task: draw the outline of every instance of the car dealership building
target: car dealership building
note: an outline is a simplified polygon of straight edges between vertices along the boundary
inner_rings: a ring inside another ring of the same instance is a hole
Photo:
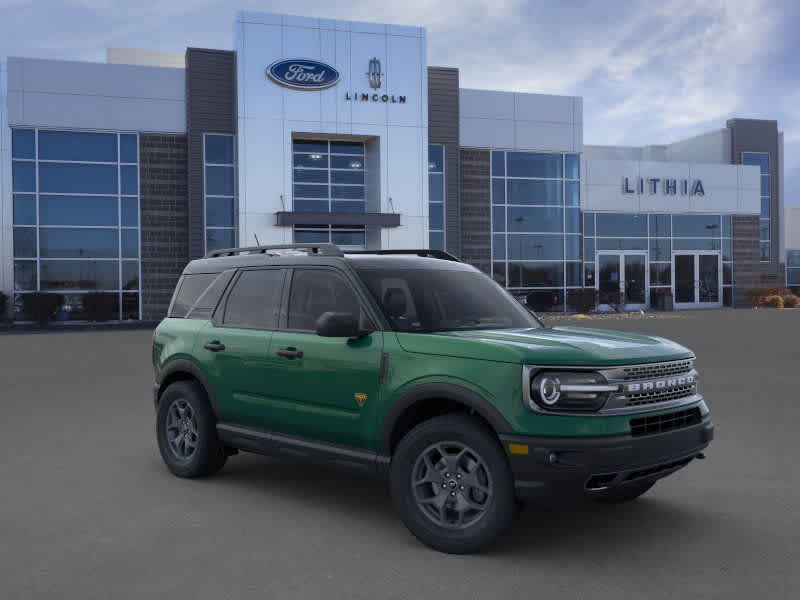
[[[24,319],[23,295],[42,290],[64,295],[58,319],[83,319],[85,293],[114,294],[119,318],[154,320],[164,316],[176,280],[187,261],[214,249],[239,245],[333,242],[346,248],[442,248],[479,268],[541,310],[574,310],[586,303],[587,289],[596,290],[600,309],[622,304],[628,308],[750,306],[746,291],[757,286],[783,287],[789,271],[783,217],[783,138],[776,122],[733,118],[722,128],[671,144],[640,147],[588,146],[583,143],[583,98],[460,88],[458,69],[428,66],[424,28],[241,12],[235,22],[234,51],[190,48],[180,55],[143,51],[109,50],[107,63],[11,58],[0,61],[0,290],[11,296],[16,319]]]

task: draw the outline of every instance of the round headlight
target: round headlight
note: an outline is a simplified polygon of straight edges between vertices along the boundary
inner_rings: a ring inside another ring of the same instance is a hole
[[[560,380],[556,377],[546,376],[542,376],[537,378],[534,384],[537,388],[539,397],[544,404],[551,406],[557,403],[560,397]]]
[[[530,395],[528,409],[537,410],[537,404],[539,409],[563,411],[595,411],[600,409],[606,402],[610,394],[618,390],[619,384],[610,384],[601,373],[589,371],[559,371],[555,372],[541,372],[530,381]]]

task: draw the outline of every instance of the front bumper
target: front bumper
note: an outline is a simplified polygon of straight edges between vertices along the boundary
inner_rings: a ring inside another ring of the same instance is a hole
[[[521,500],[543,504],[561,504],[605,492],[612,488],[653,481],[673,473],[698,457],[713,439],[714,427],[707,415],[700,423],[682,429],[649,435],[577,438],[504,435],[500,436],[514,475],[517,495]]]

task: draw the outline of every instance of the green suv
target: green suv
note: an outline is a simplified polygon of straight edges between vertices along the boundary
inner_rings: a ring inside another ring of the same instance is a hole
[[[345,252],[332,245],[224,249],[188,264],[179,281],[168,314],[155,331],[152,351],[158,447],[169,470],[179,477],[208,476],[239,451],[304,459],[386,478],[398,513],[410,531],[424,543],[443,552],[466,553],[480,549],[509,527],[523,503],[553,504],[585,497],[604,502],[625,502],[640,496],[656,482],[698,458],[714,436],[709,411],[700,393],[691,350],[663,338],[592,329],[546,326],[489,277],[445,253],[431,250]]]

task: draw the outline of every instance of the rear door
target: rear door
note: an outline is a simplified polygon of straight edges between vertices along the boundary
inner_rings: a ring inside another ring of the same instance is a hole
[[[221,418],[225,422],[265,428],[270,424],[266,394],[269,387],[266,382],[270,374],[269,347],[272,335],[277,326],[286,270],[282,268],[241,269],[230,284],[228,292],[214,312],[214,318],[199,332],[197,352],[211,381]]]
[[[269,374],[270,416],[279,431],[325,441],[361,447],[367,446],[367,433],[374,407],[378,406],[383,333],[377,331],[358,339],[320,337],[315,331],[315,324],[320,315],[328,311],[354,313],[360,320],[364,329],[375,329],[364,297],[342,271],[324,267],[296,267],[292,273],[280,327],[271,338],[267,370]]]

